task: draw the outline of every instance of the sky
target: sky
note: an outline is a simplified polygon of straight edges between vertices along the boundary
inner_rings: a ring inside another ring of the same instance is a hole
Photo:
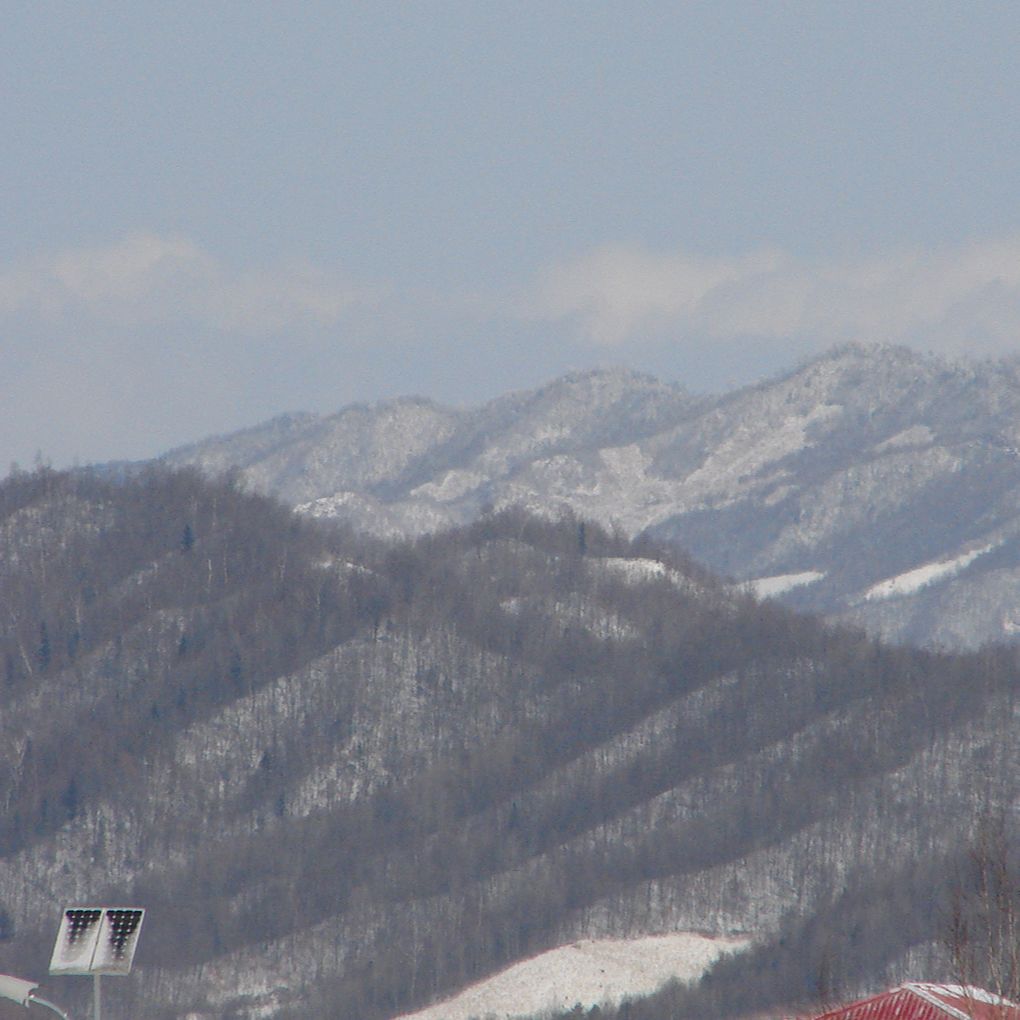
[[[1020,5],[1014,3],[732,2],[373,2],[35,3],[6,6],[0,58],[0,474],[41,457],[55,466],[153,456],[175,446],[294,411],[322,412],[412,393],[463,406],[596,366],[624,366],[707,393],[723,391],[779,373],[844,341],[898,343],[952,357],[1020,354]]]

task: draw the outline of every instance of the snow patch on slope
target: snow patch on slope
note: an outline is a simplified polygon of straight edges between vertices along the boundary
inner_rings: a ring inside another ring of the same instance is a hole
[[[745,582],[746,587],[759,599],[777,596],[798,587],[814,583],[822,579],[826,576],[824,572],[814,571],[805,571],[752,579]]]
[[[730,501],[752,488],[767,466],[801,451],[811,445],[809,431],[812,426],[832,422],[844,411],[840,405],[820,404],[803,413],[788,415],[780,420],[769,421],[769,429],[763,430],[759,419],[741,423],[710,451],[703,464],[685,479],[685,488],[703,494],[707,502],[709,496]]]
[[[892,450],[929,445],[934,441],[935,435],[927,425],[915,425],[899,432],[873,447],[877,453],[883,453]]]
[[[412,490],[409,495],[413,498],[425,498],[443,502],[456,500],[483,486],[486,481],[486,477],[476,472],[458,469],[446,471],[439,479],[422,484]]]
[[[990,551],[1002,542],[995,542],[975,549],[948,560],[935,561],[875,584],[864,593],[863,600],[868,601],[884,599],[913,594],[929,585],[956,575],[978,558]]]
[[[451,999],[412,1014],[405,1014],[404,1020],[468,1020],[477,1016],[502,1020],[555,1010],[567,1010],[579,1003],[585,1008],[619,1001],[625,996],[648,995],[670,980],[694,981],[721,955],[737,951],[749,944],[747,939],[723,939],[686,932],[629,939],[586,940],[563,946],[519,963],[468,988]]]
[[[637,583],[656,578],[664,577],[678,584],[682,583],[685,579],[679,572],[668,567],[660,561],[648,558],[607,557],[601,561],[606,568],[615,573],[622,575],[625,580]]]
[[[457,522],[441,505],[430,499],[409,499],[402,503],[385,503],[369,495],[352,491],[341,491],[328,496],[295,506],[295,512],[317,518],[354,521],[370,533],[382,537],[399,539],[408,535],[420,534],[450,526]]]

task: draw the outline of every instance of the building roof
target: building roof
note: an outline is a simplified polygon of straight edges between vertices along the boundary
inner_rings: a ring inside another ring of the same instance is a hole
[[[818,1016],[815,1020],[1020,1020],[1020,1005],[973,986],[920,983],[909,983],[876,996],[840,1007]]]

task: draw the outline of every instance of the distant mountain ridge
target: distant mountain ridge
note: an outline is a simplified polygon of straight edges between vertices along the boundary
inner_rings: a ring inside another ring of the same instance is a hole
[[[619,369],[568,374],[537,390],[509,395],[469,410],[456,410],[417,397],[347,408],[334,415],[289,417],[171,452],[165,459],[172,465],[192,464],[209,473],[238,468],[247,484],[316,516],[340,518],[380,535],[418,534],[474,520],[484,509],[518,505],[552,516],[567,508],[584,517],[678,543],[705,565],[794,605],[864,626],[889,639],[967,648],[992,640],[1012,640],[1020,630],[1020,376],[1016,362],[955,363],[896,347],[847,345],[782,376],[720,397],[694,397],[681,387]]]
[[[316,515],[330,516],[330,503],[357,493],[391,509],[394,534],[433,530],[416,519],[415,509],[442,517],[444,524],[465,523],[490,496],[498,496],[498,482],[535,459],[634,440],[671,426],[701,403],[682,389],[629,371],[598,371],[570,374],[536,391],[505,395],[475,409],[448,409],[421,397],[404,397],[371,405],[355,404],[329,416],[288,415],[241,432],[196,443],[167,454],[163,459],[172,466],[195,465],[210,473],[240,468],[251,485],[295,505],[317,502]],[[370,530],[381,530],[375,517],[359,521]]]

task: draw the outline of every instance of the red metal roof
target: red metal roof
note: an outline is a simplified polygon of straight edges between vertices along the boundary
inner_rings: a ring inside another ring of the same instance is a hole
[[[953,985],[911,983],[870,998],[843,1006],[820,1015],[814,1020],[1020,1020],[1020,1006],[978,988]]]

